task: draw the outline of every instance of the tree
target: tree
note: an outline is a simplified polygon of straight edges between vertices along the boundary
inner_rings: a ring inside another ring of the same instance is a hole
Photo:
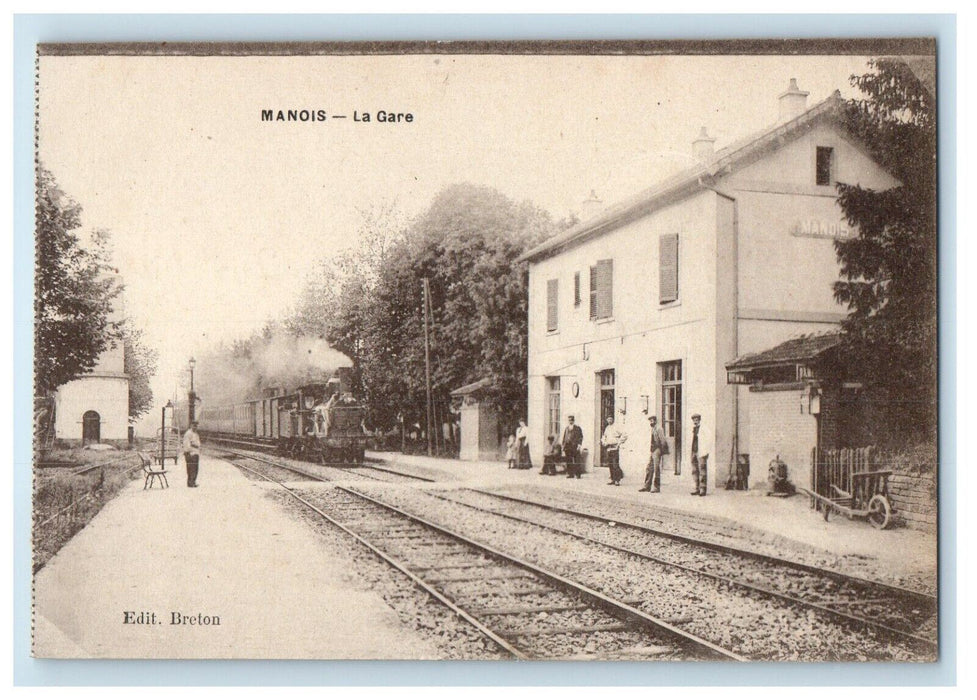
[[[158,358],[157,351],[144,345],[142,339],[142,331],[133,327],[129,322],[122,324],[120,331],[124,349],[124,370],[129,376],[129,387],[128,414],[131,420],[137,419],[153,407],[153,395],[150,382],[156,371]]]
[[[109,320],[112,303],[121,290],[107,263],[107,235],[100,231],[94,231],[86,247],[75,232],[80,226],[81,207],[60,190],[52,174],[41,166],[37,168],[36,197],[35,320],[35,396],[46,396],[63,384],[91,370],[100,356],[115,340],[116,324]]]
[[[870,62],[870,72],[850,80],[864,95],[848,102],[845,112],[846,126],[901,184],[889,190],[877,191],[849,184],[838,184],[839,203],[850,225],[859,232],[855,238],[835,242],[843,279],[834,285],[835,298],[850,310],[843,324],[842,354],[849,372],[886,393],[883,420],[890,432],[889,439],[901,442],[934,438],[936,425],[937,353],[937,310],[936,119],[935,96],[907,63],[898,59],[878,59]]]
[[[366,218],[361,232],[364,248],[333,264],[326,264],[309,284],[289,328],[318,334],[352,358],[370,411],[371,425],[390,427],[401,414],[407,422],[425,424],[426,398],[422,280],[429,279],[433,317],[431,332],[432,388],[436,405],[446,407],[453,389],[485,377],[493,381],[484,398],[501,410],[505,420],[525,413],[526,393],[528,269],[515,261],[520,254],[555,230],[548,215],[528,202],[516,203],[491,188],[462,184],[448,187],[436,196],[429,208],[405,228],[383,224],[391,216]]]

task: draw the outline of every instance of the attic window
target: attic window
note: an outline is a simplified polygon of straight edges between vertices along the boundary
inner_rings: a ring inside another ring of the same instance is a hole
[[[833,157],[833,147],[823,147],[819,146],[816,150],[816,184],[819,186],[830,186],[832,183]]]

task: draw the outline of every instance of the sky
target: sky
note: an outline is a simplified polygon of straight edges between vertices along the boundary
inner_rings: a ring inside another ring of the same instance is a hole
[[[558,218],[579,210],[592,191],[608,206],[693,163],[690,143],[704,125],[718,148],[777,121],[777,97],[794,77],[812,105],[837,90],[852,97],[848,76],[866,72],[865,56],[414,56],[328,57],[40,57],[39,64],[38,152],[65,192],[83,206],[83,230],[98,228],[111,232],[114,260],[125,282],[125,312],[161,356],[153,388],[161,404],[188,386],[187,361],[220,343],[246,336],[289,311],[314,265],[355,244],[362,211],[393,202],[407,217],[421,213],[441,188],[460,181],[488,185],[517,200],[530,200]],[[261,110],[324,110],[326,121],[297,123],[261,121]],[[411,123],[378,123],[377,111],[413,114]],[[354,114],[370,113],[371,122],[354,121]]]

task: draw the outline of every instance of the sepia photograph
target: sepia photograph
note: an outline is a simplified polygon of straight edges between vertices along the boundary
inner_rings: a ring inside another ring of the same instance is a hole
[[[31,655],[41,659],[238,659],[727,662],[880,662],[931,665],[940,662],[937,141],[937,42],[925,36],[899,39],[313,43],[39,43],[36,48]]]

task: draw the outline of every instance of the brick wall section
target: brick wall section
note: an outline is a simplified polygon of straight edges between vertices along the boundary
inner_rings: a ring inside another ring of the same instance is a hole
[[[807,401],[801,401],[802,389],[798,387],[780,390],[751,390],[749,394],[750,456],[750,488],[765,488],[769,463],[778,455],[788,466],[789,480],[795,484],[807,487],[810,483],[810,472],[811,450],[816,444],[816,418],[809,413]]]
[[[937,520],[936,479],[934,474],[894,473],[889,479],[889,490],[891,503],[896,512],[896,518],[910,528],[931,533],[936,533]]]

